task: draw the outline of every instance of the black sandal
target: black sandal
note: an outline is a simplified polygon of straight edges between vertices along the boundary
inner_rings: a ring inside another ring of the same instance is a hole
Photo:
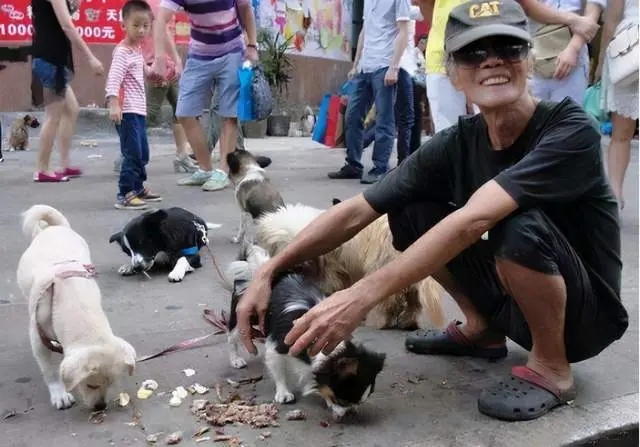
[[[494,360],[501,359],[507,356],[507,350],[504,336],[499,335],[488,329],[471,340],[463,334],[458,327],[462,323],[459,321],[453,321],[443,330],[421,330],[415,331],[407,336],[405,343],[406,349],[416,354],[436,355],[469,356]],[[488,345],[497,345],[502,343],[502,346],[486,347]]]

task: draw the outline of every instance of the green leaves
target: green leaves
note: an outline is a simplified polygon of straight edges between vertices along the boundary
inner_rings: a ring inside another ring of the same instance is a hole
[[[279,32],[274,34],[269,30],[262,29],[258,31],[257,39],[258,47],[260,51],[260,61],[262,65],[265,76],[269,84],[276,93],[281,94],[287,90],[288,85],[292,78],[291,73],[294,68],[288,57],[287,53],[291,48],[291,42],[294,36],[285,39]]]

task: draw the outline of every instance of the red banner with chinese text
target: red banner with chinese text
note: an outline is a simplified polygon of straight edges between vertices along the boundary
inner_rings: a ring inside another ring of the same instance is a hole
[[[72,17],[78,31],[86,43],[115,44],[123,40],[123,32],[120,20],[120,11],[125,0],[83,0],[79,10]],[[31,21],[31,0],[0,0],[0,43],[31,43],[33,32]],[[177,44],[186,44],[189,40],[189,23],[186,13],[178,13],[175,22],[170,26]],[[152,7],[159,3],[159,0],[148,0]]]

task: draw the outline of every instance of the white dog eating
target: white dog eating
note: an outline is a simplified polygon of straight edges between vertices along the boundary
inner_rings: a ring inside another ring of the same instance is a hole
[[[97,284],[88,245],[81,236],[71,229],[68,221],[58,210],[45,205],[35,205],[23,214],[23,231],[31,239],[31,243],[20,259],[17,271],[17,279],[20,290],[28,301],[30,318],[29,333],[32,350],[48,387],[52,404],[59,409],[69,408],[76,402],[71,392],[77,392],[87,406],[95,410],[104,410],[106,406],[106,396],[109,389],[121,375],[134,373],[136,354],[134,348],[124,340],[114,335],[101,306],[101,294]]]

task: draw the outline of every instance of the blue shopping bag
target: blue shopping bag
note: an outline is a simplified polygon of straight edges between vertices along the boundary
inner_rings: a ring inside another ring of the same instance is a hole
[[[314,128],[312,136],[312,140],[320,143],[324,145],[324,139],[327,125],[329,104],[332,94],[325,94],[322,100],[318,117],[316,124]]]
[[[254,73],[253,69],[250,64],[244,64],[238,71],[240,86],[237,108],[237,117],[240,122],[244,122],[251,121],[255,119],[253,111],[253,96],[252,89]]]

